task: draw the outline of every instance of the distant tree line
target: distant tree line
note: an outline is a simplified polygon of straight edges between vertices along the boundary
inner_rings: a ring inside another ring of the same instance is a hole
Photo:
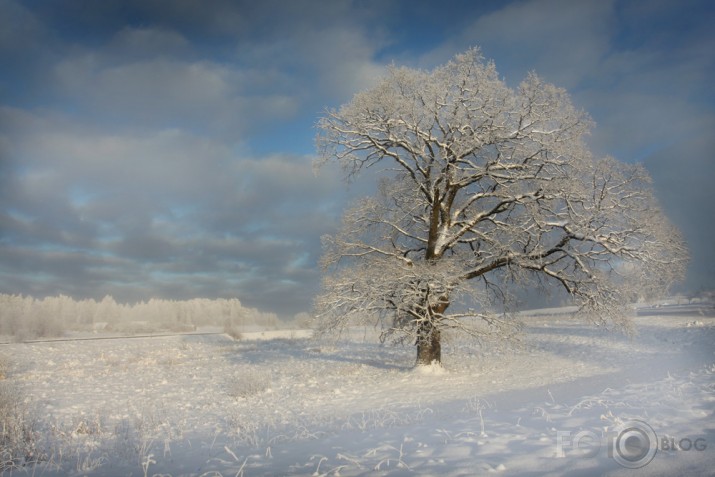
[[[278,327],[279,321],[276,315],[243,306],[238,299],[208,299],[174,300],[152,299],[134,304],[119,304],[109,295],[98,301],[90,299],[77,300],[63,295],[38,299],[29,296],[0,294],[0,336],[9,336],[18,341],[47,337],[59,337],[70,331],[110,331],[126,333],[136,333],[156,331],[191,331],[201,326],[221,326],[225,329],[258,326],[265,328]]]

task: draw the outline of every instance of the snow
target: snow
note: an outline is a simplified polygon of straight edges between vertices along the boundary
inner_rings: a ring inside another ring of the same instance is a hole
[[[415,367],[415,372],[419,374],[426,375],[443,375],[446,371],[444,367],[436,360],[431,363],[427,365],[422,364]]]
[[[527,326],[523,347],[500,348],[475,345],[456,336],[447,336],[443,345],[443,365],[414,368],[414,349],[379,345],[371,330],[355,330],[351,335],[330,343],[311,340],[305,331],[256,331],[244,334],[238,341],[220,333],[116,339],[52,342],[0,346],[0,353],[10,357],[6,381],[17,384],[37,420],[40,444],[46,455],[33,469],[32,465],[6,472],[8,475],[171,476],[255,475],[354,476],[354,475],[715,475],[715,316],[666,314],[636,317],[639,333],[633,340],[571,319],[568,313],[535,313],[524,316]],[[642,468],[629,469],[608,455],[622,424],[636,419],[650,426],[658,436],[654,459]],[[580,450],[568,445],[583,434],[600,438],[582,441]],[[594,456],[584,458],[583,441]]]

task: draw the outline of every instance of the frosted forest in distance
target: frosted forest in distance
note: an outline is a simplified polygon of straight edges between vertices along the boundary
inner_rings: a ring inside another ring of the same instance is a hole
[[[169,332],[181,332],[194,331],[200,327],[218,327],[222,329],[259,327],[264,330],[292,325],[280,321],[275,314],[262,312],[242,305],[238,299],[207,299],[173,300],[153,299],[132,304],[121,304],[116,302],[112,296],[106,296],[99,301],[91,299],[77,300],[63,295],[38,299],[28,296],[0,294],[0,339],[12,341],[23,341],[31,339],[53,338],[88,332],[143,333],[164,331]],[[295,316],[295,321],[306,325],[306,313]]]

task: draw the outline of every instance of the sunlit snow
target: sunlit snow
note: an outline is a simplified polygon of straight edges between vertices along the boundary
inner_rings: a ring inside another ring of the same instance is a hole
[[[715,406],[715,316],[682,313],[637,316],[638,335],[633,338],[595,328],[565,314],[527,314],[524,345],[507,349],[480,347],[454,336],[445,338],[443,370],[415,371],[413,348],[379,346],[372,330],[357,329],[337,342],[311,340],[307,331],[258,331],[234,340],[222,333],[82,341],[43,342],[0,346],[8,367],[2,386],[16,386],[25,397],[30,416],[36,418],[38,464],[6,469],[7,475],[161,475],[184,476],[287,475],[323,476],[386,475],[599,475],[711,475],[715,462],[715,430],[712,425]],[[620,424],[636,419],[649,425],[658,436],[653,460],[638,469],[627,469],[608,453]],[[603,438],[585,450],[570,445],[580,432]]]

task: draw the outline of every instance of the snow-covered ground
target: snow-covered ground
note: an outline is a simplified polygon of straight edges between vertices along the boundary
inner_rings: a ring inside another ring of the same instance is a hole
[[[574,321],[568,314],[541,314],[524,316],[527,325],[524,346],[503,349],[476,346],[456,338],[448,339],[443,348],[445,370],[413,370],[414,349],[378,345],[371,331],[359,330],[345,340],[329,343],[312,341],[299,331],[272,338],[269,332],[248,334],[236,342],[223,334],[3,345],[0,350],[10,361],[6,382],[18,387],[36,419],[42,460],[37,466],[5,470],[7,475],[171,476],[376,475],[422,475],[461,476],[494,473],[501,475],[715,475],[715,316],[673,314],[637,317],[638,335],[632,339]]]

